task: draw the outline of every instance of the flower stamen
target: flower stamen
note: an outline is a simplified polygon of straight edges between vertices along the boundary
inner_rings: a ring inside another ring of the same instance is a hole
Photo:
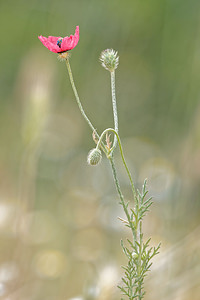
[[[61,38],[57,40],[57,44],[59,47],[60,48],[61,48],[62,38]]]

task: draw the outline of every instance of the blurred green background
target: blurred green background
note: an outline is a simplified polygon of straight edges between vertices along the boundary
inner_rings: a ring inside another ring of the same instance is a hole
[[[144,223],[145,237],[152,236],[152,245],[162,241],[161,254],[154,259],[152,270],[146,280],[147,295],[145,299],[173,300],[200,299],[199,279],[200,275],[200,120],[200,0],[112,0],[104,1],[92,0],[57,1],[53,0],[27,1],[0,0],[0,30],[1,36],[0,59],[0,142],[0,298],[8,300],[108,300],[121,299],[117,287],[123,272],[121,265],[126,263],[120,245],[120,238],[126,239],[130,233],[120,222],[117,217],[123,215],[113,181],[110,167],[105,157],[98,168],[88,166],[86,160],[88,151],[94,146],[90,129],[82,118],[75,101],[65,65],[57,60],[57,56],[46,49],[38,39],[38,35],[66,36],[74,33],[76,25],[80,25],[80,42],[72,52],[71,65],[77,87],[85,110],[99,133],[113,124],[109,73],[102,68],[98,60],[102,49],[113,48],[119,52],[120,64],[116,73],[116,81],[120,134],[124,147],[125,155],[136,185],[140,189],[144,179],[148,178],[149,194],[154,197],[154,204]],[[127,178],[117,150],[116,161],[123,192],[128,200],[131,196]]]

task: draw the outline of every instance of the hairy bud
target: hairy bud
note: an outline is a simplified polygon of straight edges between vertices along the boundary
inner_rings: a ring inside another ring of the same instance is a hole
[[[91,150],[90,151],[88,155],[87,160],[88,164],[93,166],[97,165],[101,162],[102,156],[101,151],[98,149],[95,148]]]
[[[115,70],[118,66],[119,62],[119,57],[117,55],[118,53],[112,49],[107,49],[103,51],[102,52],[100,56],[100,61],[102,65],[105,69],[110,71],[111,72]]]

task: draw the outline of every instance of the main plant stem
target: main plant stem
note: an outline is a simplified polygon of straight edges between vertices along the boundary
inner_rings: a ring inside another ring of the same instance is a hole
[[[138,268],[138,277],[141,277],[142,267],[142,256],[141,258],[142,254],[142,248],[143,242],[142,225],[142,221],[140,221],[139,224],[139,229],[138,227],[139,235],[138,241],[139,247],[139,251]],[[142,287],[140,281],[138,284],[139,289],[138,292],[139,293],[138,300],[141,300],[142,298]]]
[[[133,236],[133,241],[137,248],[138,246],[138,253],[139,253],[137,269],[137,273],[139,280],[137,284],[138,288],[138,295],[137,300],[142,300],[143,296],[142,295],[142,288],[140,280],[141,280],[142,262],[142,256],[141,258],[142,252],[142,246],[143,242],[142,237],[143,236],[142,231],[142,221],[141,221],[137,224],[137,228],[134,227],[128,209],[128,205],[125,203],[123,194],[122,193],[117,175],[114,159],[112,154],[109,158],[111,164],[113,175],[114,180],[116,187],[118,193],[120,198],[120,203],[122,206],[124,211],[127,218],[128,224],[132,232]],[[131,293],[130,300],[133,300],[134,296],[133,295],[133,291],[131,288]],[[129,278],[130,284],[132,284],[132,278]]]
[[[131,228],[132,233],[135,241],[136,241],[137,237],[136,238],[136,233],[131,221],[130,215],[127,208],[127,205],[124,200],[124,197],[121,190],[119,182],[117,175],[114,159],[112,154],[109,158],[109,159],[111,166],[113,174],[113,176],[116,188],[120,198],[120,203],[122,206],[127,218],[129,224]]]

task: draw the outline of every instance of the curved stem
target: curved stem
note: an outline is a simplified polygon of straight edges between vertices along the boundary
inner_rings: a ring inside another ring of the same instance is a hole
[[[112,128],[107,128],[109,129],[104,130],[100,137],[98,142],[96,148],[99,148],[101,144],[103,138],[106,133],[110,131],[114,133],[118,142],[121,156],[124,166],[128,175],[130,181],[133,194],[133,195],[135,199],[136,194],[134,185],[131,174],[126,163],[125,158],[123,152],[121,141],[119,136],[117,132]],[[114,146],[113,147],[108,157],[112,157],[113,150]]]
[[[113,111],[114,121],[114,127],[116,132],[118,133],[118,120],[117,107],[116,100],[115,83],[115,71],[114,69],[111,73],[111,84],[112,100]],[[115,135],[113,146],[114,150],[115,149],[117,145],[117,138]]]
[[[82,106],[77,90],[74,82],[72,73],[69,61],[69,59],[67,56],[66,60],[66,64],[68,71],[70,80],[72,87],[76,100],[77,103],[82,115],[92,130],[95,134],[95,135],[99,140],[99,136],[96,130],[87,116]],[[104,152],[107,153],[105,146],[101,140],[101,146]]]

